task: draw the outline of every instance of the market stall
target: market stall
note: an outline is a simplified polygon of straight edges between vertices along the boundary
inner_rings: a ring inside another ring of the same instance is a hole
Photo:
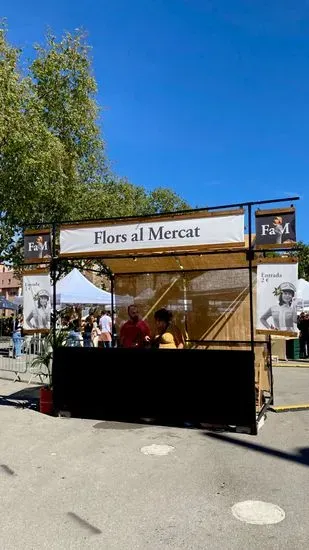
[[[266,265],[269,272],[273,267],[265,256],[264,246],[257,247],[252,230],[253,203],[242,204],[145,217],[97,220],[90,222],[77,222],[53,227],[54,236],[59,228],[60,250],[54,252],[52,266],[53,281],[56,281],[57,265],[63,261],[85,258],[104,261],[111,283],[111,310],[117,309],[117,323],[125,321],[128,296],[138,305],[140,315],[155,333],[154,312],[163,307],[171,311],[185,342],[185,349],[129,349],[121,347],[109,349],[82,348],[58,348],[54,350],[53,377],[54,405],[57,410],[66,410],[74,415],[98,418],[127,418],[152,417],[161,421],[187,419],[197,422],[234,426],[236,430],[256,435],[259,421],[273,400],[270,329],[260,312],[258,303],[261,267]],[[281,262],[285,267],[298,260],[292,258]],[[245,216],[248,224],[248,234],[245,235]]]

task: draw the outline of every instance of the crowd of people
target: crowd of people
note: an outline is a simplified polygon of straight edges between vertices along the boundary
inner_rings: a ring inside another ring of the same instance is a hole
[[[81,321],[77,318],[69,318],[65,317],[62,324],[62,330],[67,330],[68,332],[67,345],[75,347],[81,346],[88,347],[111,347],[112,339],[112,320],[110,311],[102,312],[101,316],[96,316],[93,314],[88,315],[85,319]]]
[[[180,330],[173,321],[173,317],[171,312],[164,308],[157,310],[154,315],[154,319],[155,329],[152,334],[149,324],[140,317],[138,309],[136,305],[130,305],[128,308],[128,320],[121,323],[113,326],[111,311],[103,311],[97,316],[91,313],[83,321],[75,314],[63,317],[61,325],[61,330],[67,332],[66,345],[70,347],[100,347],[109,348],[113,345],[118,347],[131,348],[139,348],[148,347],[164,349],[180,349],[184,347],[184,341]],[[21,357],[22,353],[23,331],[23,316],[19,314],[15,317],[13,314],[9,320],[8,335],[11,335],[13,343],[13,357],[17,359]],[[116,317],[115,313],[114,322]]]
[[[174,321],[172,313],[164,307],[154,312],[154,328],[152,332],[147,321],[141,318],[137,306],[132,304],[128,308],[128,320],[115,324],[116,314],[114,316],[114,328],[110,311],[102,311],[100,315],[89,314],[83,321],[77,316],[63,317],[61,329],[67,331],[66,346],[100,347],[109,348],[113,346],[128,348],[148,348],[171,349],[184,349],[184,341],[181,331]],[[297,326],[299,330],[300,358],[309,358],[309,313],[302,312],[297,318]],[[19,358],[22,352],[23,316],[19,313],[16,317],[12,315],[9,329],[13,342],[13,358]]]
[[[164,349],[180,349],[184,347],[184,342],[181,332],[173,321],[173,317],[171,312],[164,308],[157,310],[154,315],[155,326],[156,328],[152,335],[148,323],[140,317],[138,309],[136,305],[130,305],[128,308],[128,320],[123,322],[119,326],[118,334],[115,330],[113,335],[112,317],[110,311],[103,311],[100,316],[89,315],[85,320],[81,322],[77,319],[65,319],[62,328],[68,330],[67,346],[100,347],[110,348],[113,342],[116,346],[127,348],[135,348],[150,347]]]

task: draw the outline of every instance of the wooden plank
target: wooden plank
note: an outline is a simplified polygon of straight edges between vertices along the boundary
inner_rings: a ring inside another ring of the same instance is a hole
[[[44,264],[51,263],[51,257],[47,257],[43,258],[39,258],[25,259],[24,260],[23,264],[25,265],[40,264]]]
[[[273,330],[261,329],[256,329],[256,334],[258,334],[263,335],[261,334],[268,335],[292,337],[297,337],[297,333],[296,332],[288,331]]]
[[[24,235],[43,235],[52,233],[50,228],[48,229],[38,229],[34,230],[30,229],[29,230],[27,229],[24,231]]]
[[[45,267],[41,269],[27,270],[24,271],[20,274],[23,276],[41,275],[48,274],[51,272],[44,266]]]
[[[176,257],[166,257],[164,258],[130,258],[126,259],[116,258],[104,261],[105,265],[115,274],[126,273],[132,273],[136,274],[140,273],[161,272],[170,272],[174,271],[177,272],[181,271],[179,264],[176,262]]]
[[[105,265],[115,274],[128,273],[132,273],[136,274],[141,273],[162,272],[199,271],[204,271],[222,269],[229,269],[248,268],[248,264],[245,253],[236,254],[221,254],[185,256],[165,256],[145,258],[134,257],[125,259],[121,258],[104,258]]]
[[[212,325],[205,330],[199,337],[200,340],[206,339],[209,340],[227,340],[227,347],[229,341],[231,341],[244,340],[242,341],[250,340],[250,330],[249,307],[249,288],[245,287],[230,304],[228,310],[221,313],[220,317],[214,320]]]
[[[174,213],[166,215],[162,214],[163,215],[136,217],[137,216],[118,218],[108,218],[99,220],[95,220],[87,222],[72,222],[72,224],[66,224],[60,225],[60,231],[63,230],[78,228],[96,227],[102,225],[106,226],[117,225],[123,225],[135,223],[138,225],[142,223],[148,223],[164,221],[172,221],[175,219],[190,219],[224,217],[234,215],[241,215],[245,213],[243,208],[238,209],[209,211],[205,210],[194,210],[193,212],[183,213]]]
[[[256,210],[255,213],[256,216],[263,216],[274,215],[274,216],[286,213],[294,213],[295,211],[295,207],[287,207],[285,208],[274,209],[260,210]]]
[[[281,257],[275,257],[259,258],[253,261],[254,266],[256,266],[262,264],[288,264],[297,263],[298,261],[298,257],[293,256],[289,257],[285,257],[279,256]]]
[[[291,248],[295,248],[297,247],[297,243],[293,241],[294,242],[287,242],[280,244],[258,244],[255,246],[256,250],[263,249],[267,249],[271,250],[276,249]]]
[[[235,253],[231,254],[217,254],[197,256],[179,256],[181,263],[185,270],[209,270],[222,269],[224,268],[229,269],[244,268],[249,266],[246,256],[246,252],[245,251],[238,254]]]
[[[245,249],[245,242],[241,242],[237,243],[219,243],[199,246],[195,245],[187,246],[174,246],[170,248],[166,247],[138,249],[132,249],[120,251],[101,251],[87,252],[65,253],[59,253],[60,258],[93,258],[99,258],[103,260],[110,258],[113,259],[120,258],[127,259],[127,255],[132,255],[132,258],[137,258],[142,255],[149,254],[148,258],[157,257],[155,256],[163,257],[165,252],[166,255],[175,253],[176,252],[186,252],[207,253],[207,251],[218,251],[218,255],[222,250],[241,249]]]
[[[26,334],[49,334],[50,332],[50,330],[48,329],[23,329],[23,333]]]

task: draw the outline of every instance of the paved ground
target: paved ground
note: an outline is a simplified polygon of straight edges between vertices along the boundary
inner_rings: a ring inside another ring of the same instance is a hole
[[[275,405],[290,405],[309,404],[309,368],[300,368],[296,367],[292,368],[288,368],[274,367],[273,369],[274,383],[274,397]]]
[[[86,420],[51,418],[27,409],[15,408],[16,402],[4,399],[26,386],[2,380],[0,384],[1,404],[0,472],[1,484],[0,514],[1,520],[1,547],[5,550],[87,550],[146,550],[260,549],[264,546],[272,550],[307,549],[309,538],[308,505],[309,479],[309,412],[270,414],[258,437],[223,434],[210,435],[203,431],[162,427],[105,423]],[[247,500],[261,500],[281,506],[286,515],[283,521],[274,525],[252,525],[240,521],[231,514],[233,504]],[[167,445],[155,449],[172,452],[163,456],[145,455],[140,449],[154,445]]]

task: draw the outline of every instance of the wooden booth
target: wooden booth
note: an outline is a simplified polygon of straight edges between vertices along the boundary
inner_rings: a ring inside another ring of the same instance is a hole
[[[60,251],[53,256],[52,273],[55,284],[57,267],[63,259],[90,258],[104,260],[111,283],[114,335],[112,349],[61,347],[54,350],[53,375],[54,407],[58,410],[67,410],[73,415],[93,418],[136,419],[143,417],[155,418],[160,422],[180,422],[184,420],[235,427],[236,431],[257,434],[259,421],[273,400],[270,335],[256,332],[256,297],[257,265],[265,255],[261,246],[257,251],[251,224],[253,202],[238,206],[220,207],[145,217],[112,219],[64,224],[52,230],[60,229]],[[125,349],[116,344],[121,323],[127,320],[127,306],[134,303],[138,306],[141,317],[146,320],[154,334],[154,312],[163,306],[172,311],[175,323],[182,333],[185,343],[185,349]],[[245,235],[245,219],[249,230]],[[56,307],[54,302],[54,320],[56,317]]]

